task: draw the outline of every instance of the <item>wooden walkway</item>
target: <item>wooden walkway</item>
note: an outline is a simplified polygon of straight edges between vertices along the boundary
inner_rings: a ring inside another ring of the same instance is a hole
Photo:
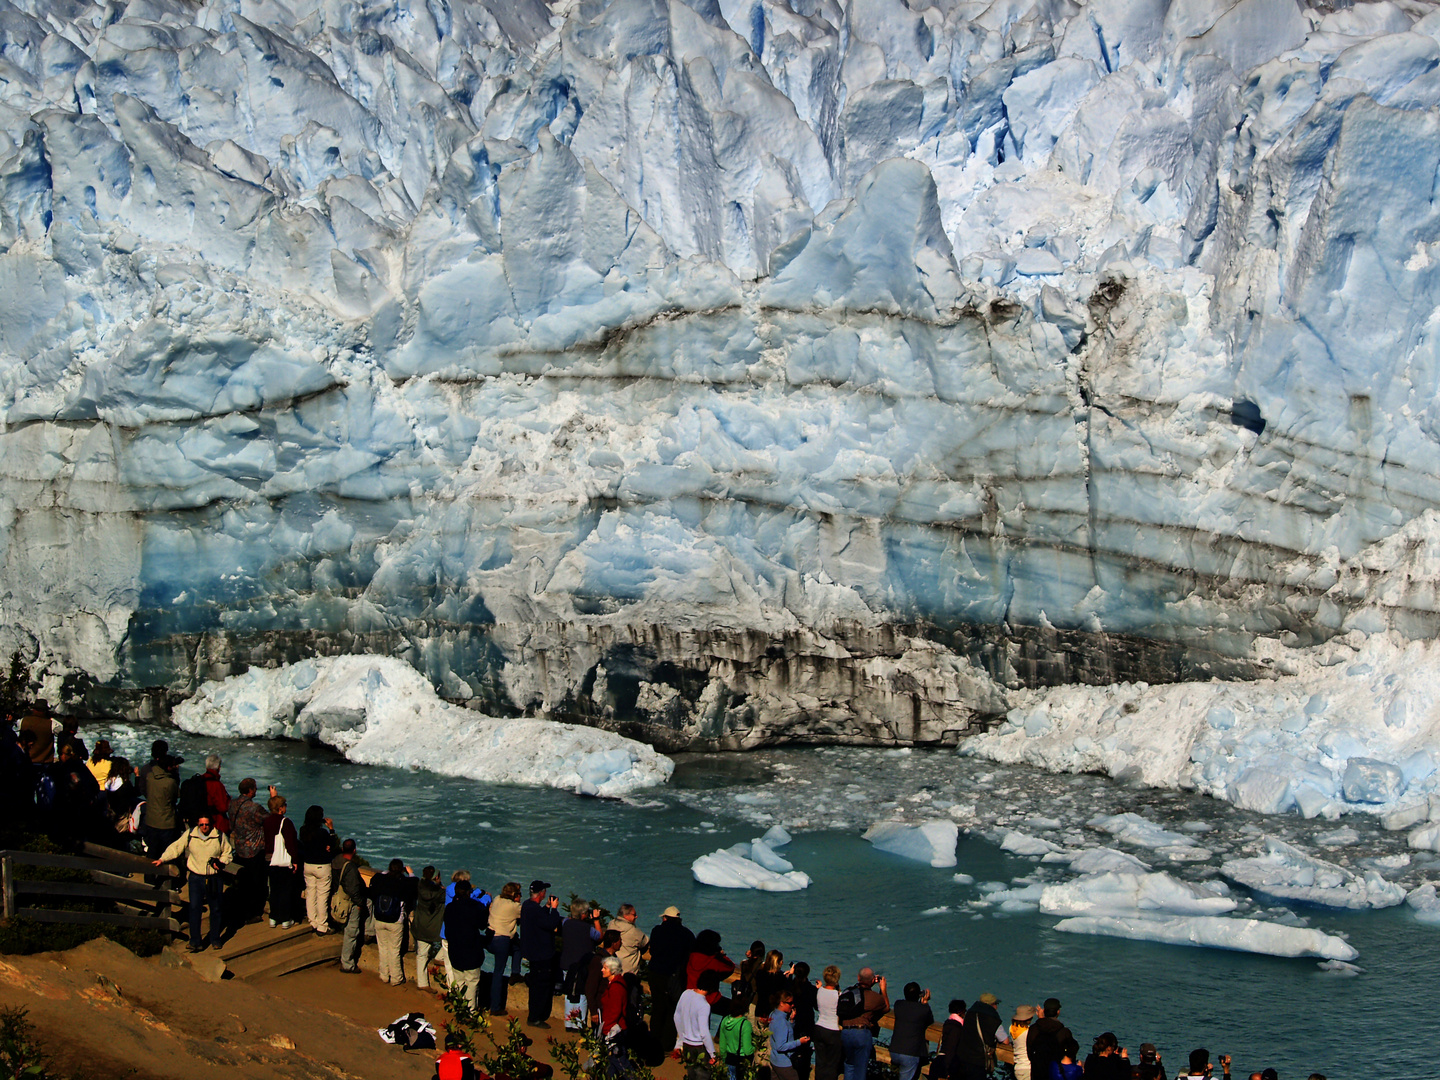
[[[336,931],[326,935],[317,935],[308,924],[303,922],[289,929],[273,928],[263,921],[242,927],[222,947],[219,954],[232,977],[249,981],[282,976],[331,962],[338,963],[342,934]]]

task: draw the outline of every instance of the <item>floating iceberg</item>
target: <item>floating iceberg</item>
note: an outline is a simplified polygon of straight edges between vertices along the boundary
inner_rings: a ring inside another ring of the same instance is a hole
[[[1127,916],[1153,913],[1180,916],[1221,915],[1234,910],[1238,904],[1232,898],[1209,886],[1182,881],[1162,872],[1142,874],[1119,872],[1109,872],[1086,876],[1064,883],[1046,886],[1040,899],[1040,909],[1044,914],[1072,916]]]
[[[808,875],[799,871],[779,872],[769,869],[732,849],[720,849],[713,853],[701,856],[692,862],[692,873],[696,881],[712,886],[736,889],[751,889],[773,892],[792,892],[807,888],[810,882]]]
[[[1173,832],[1132,812],[1125,812],[1117,815],[1101,815],[1091,818],[1087,823],[1090,827],[1109,833],[1121,842],[1149,849],[1173,861],[1203,861],[1211,857],[1212,853],[1186,834]]]
[[[1361,876],[1335,864],[1307,854],[1292,845],[1273,837],[1265,837],[1266,854],[1257,857],[1225,861],[1221,870],[1226,877],[1255,892],[1278,899],[1329,907],[1358,909],[1391,907],[1404,902],[1407,894],[1402,887],[1387,881],[1374,869]]]
[[[1151,866],[1130,854],[1111,848],[1090,848],[1076,853],[1067,860],[1071,870],[1080,874],[1099,874],[1111,872],[1134,873],[1145,873],[1151,870]]]
[[[1049,841],[1012,830],[1004,833],[999,846],[1004,850],[1018,855],[1033,856],[1042,856],[1062,851],[1059,846]]]
[[[1253,919],[1231,918],[1223,916],[1120,917],[1106,916],[1081,916],[1063,919],[1054,928],[1062,932],[1099,935],[1180,945],[1211,947],[1285,957],[1313,956],[1331,960],[1352,961],[1360,954],[1341,938],[1308,928],[1287,926]]]
[[[309,660],[275,669],[253,668],[241,675],[203,684],[193,698],[177,706],[171,720],[185,731],[218,737],[317,739],[356,763],[416,768],[489,782],[555,787],[588,795],[615,797],[668,781],[674,762],[645,744],[594,728],[539,720],[494,718],[440,700],[426,678],[399,658],[375,656],[342,656]]]
[[[1440,925],[1440,896],[1434,883],[1428,882],[1410,891],[1405,900],[1418,921]]]
[[[910,859],[928,863],[938,869],[957,865],[958,824],[949,820],[931,820],[918,825],[910,825],[893,821],[880,822],[871,826],[862,836],[878,849]]]

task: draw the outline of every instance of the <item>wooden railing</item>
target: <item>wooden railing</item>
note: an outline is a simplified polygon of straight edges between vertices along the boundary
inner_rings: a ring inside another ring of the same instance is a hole
[[[169,865],[157,867],[139,856],[86,844],[87,857],[46,854],[23,851],[0,851],[0,907],[5,918],[20,917],[39,922],[82,924],[103,924],[130,928],[178,932],[181,924],[171,916],[171,906],[181,902],[181,894],[170,885],[180,871]],[[89,881],[52,881],[21,877],[21,868],[28,866],[82,871],[88,875]],[[35,898],[54,901],[108,901],[117,911],[78,911],[34,906]]]

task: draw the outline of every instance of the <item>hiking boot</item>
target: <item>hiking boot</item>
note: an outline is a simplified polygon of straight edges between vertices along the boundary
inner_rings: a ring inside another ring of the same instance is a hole
[[[198,953],[204,951],[207,945],[192,943],[187,945],[186,951],[190,953]]]
[[[534,1028],[549,1030],[552,1026],[545,1020],[541,1020],[539,1021],[527,1021],[527,1026]]]

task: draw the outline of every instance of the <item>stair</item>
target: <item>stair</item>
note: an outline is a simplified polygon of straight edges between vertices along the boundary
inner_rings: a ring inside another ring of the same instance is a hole
[[[264,923],[245,927],[222,949],[220,955],[232,977],[248,981],[281,976],[338,959],[341,937],[339,933],[315,935],[307,923],[285,930],[267,927]]]

